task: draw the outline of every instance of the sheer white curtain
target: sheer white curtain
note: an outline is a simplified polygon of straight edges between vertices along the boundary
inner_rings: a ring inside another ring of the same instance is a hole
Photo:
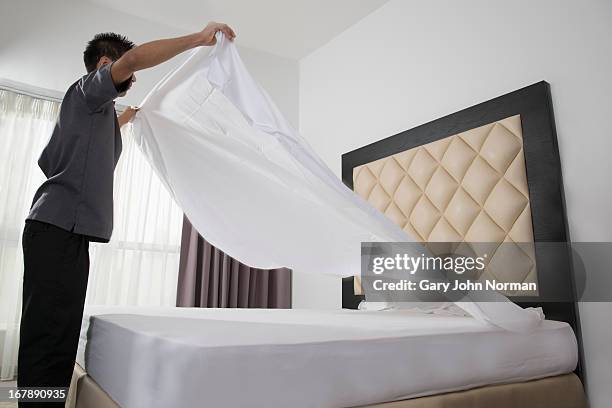
[[[134,141],[131,131],[131,125],[123,126],[123,152],[115,173],[115,186],[114,190],[115,206],[113,235],[110,242],[106,244],[91,243],[90,248],[91,263],[87,299],[87,304],[106,305],[175,305],[183,214],[151,168]]]
[[[23,262],[21,246],[21,232],[35,190],[44,179],[42,172],[36,168],[36,161],[53,128],[55,118],[59,111],[59,104],[23,96],[7,91],[0,90],[0,344],[1,368],[0,375],[2,379],[11,379],[15,372],[18,344],[19,323],[21,308],[21,289],[23,270]]]
[[[115,173],[115,225],[110,244],[90,244],[91,264],[86,304],[131,305],[175,305],[182,220],[182,213],[142,155],[131,136],[130,125],[123,128],[123,152]],[[21,245],[21,233],[34,193],[44,178],[36,163],[39,155],[50,135],[59,111],[59,103],[30,97],[0,89],[0,379],[12,379],[16,373],[23,265]]]

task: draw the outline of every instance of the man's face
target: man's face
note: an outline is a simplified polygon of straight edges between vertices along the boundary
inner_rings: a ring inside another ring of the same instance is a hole
[[[133,75],[127,80],[117,86],[117,89],[119,93],[117,96],[122,97],[126,95],[128,90],[131,88],[133,83],[136,82],[136,78],[135,74],[131,74]]]

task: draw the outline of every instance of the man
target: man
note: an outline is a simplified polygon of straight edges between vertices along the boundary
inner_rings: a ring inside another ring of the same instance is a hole
[[[134,72],[158,65],[191,48],[215,44],[215,33],[221,32],[232,41],[235,36],[233,30],[225,24],[211,22],[200,32],[182,37],[153,41],[136,47],[124,37],[112,33],[98,34],[89,42],[84,54],[84,62],[88,73],[72,85],[65,94],[58,120],[51,137],[38,162],[47,179],[36,192],[23,234],[24,267],[23,300],[18,368],[18,387],[68,387],[71,379],[79,337],[89,270],[88,241],[109,242],[113,226],[113,173],[122,149],[120,127],[132,119],[138,109],[129,108],[118,119],[114,107],[114,99],[125,94],[135,80]],[[50,407],[52,403],[46,403],[41,406]],[[35,406],[23,403],[19,406]]]

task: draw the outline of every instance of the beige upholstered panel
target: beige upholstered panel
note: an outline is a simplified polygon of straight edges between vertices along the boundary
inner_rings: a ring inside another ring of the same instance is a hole
[[[584,390],[579,378],[575,374],[571,373],[563,375],[517,383],[489,385],[464,391],[458,391],[447,393],[364,406],[360,408],[495,408],[524,408],[528,407],[565,408],[587,408],[588,404]]]
[[[544,407],[565,408],[584,408],[588,406],[582,384],[575,374],[571,373],[562,375],[518,383],[488,385],[468,390],[451,392],[447,393],[364,406],[361,408],[487,408],[491,407],[502,408]],[[103,389],[76,364],[66,406],[68,408],[120,408]]]
[[[354,191],[421,242],[451,242],[464,243],[457,251],[474,254],[480,249],[468,244],[475,242],[498,243],[533,243],[533,231],[524,157],[520,116],[518,115],[461,133],[356,167],[353,172]],[[504,245],[504,250],[496,251],[493,245],[494,253],[488,252],[488,266],[481,277],[506,282],[536,282],[535,256],[531,247],[524,245]],[[512,256],[512,263],[507,262],[508,256]],[[515,296],[522,293],[507,293]]]

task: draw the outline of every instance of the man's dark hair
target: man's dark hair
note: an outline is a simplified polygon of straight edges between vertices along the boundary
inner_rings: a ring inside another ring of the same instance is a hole
[[[118,34],[109,32],[110,33],[102,33],[95,35],[93,39],[89,41],[83,55],[85,66],[88,73],[94,71],[99,60],[104,56],[109,58],[114,61],[120,58],[124,53],[133,48],[135,44],[127,39],[126,37]]]

